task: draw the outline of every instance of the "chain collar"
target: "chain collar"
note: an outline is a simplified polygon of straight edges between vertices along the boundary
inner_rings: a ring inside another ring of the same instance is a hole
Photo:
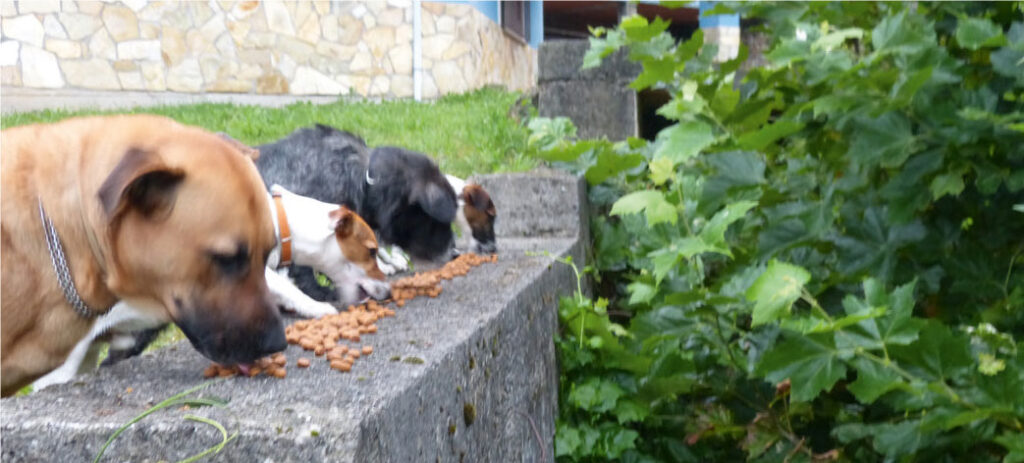
[[[37,199],[40,217],[53,267],[57,276],[58,282],[64,294],[65,299],[73,308],[78,315],[86,319],[92,319],[104,313],[91,308],[82,300],[74,284],[65,256],[64,250],[56,231],[49,217],[45,214],[41,200]]]

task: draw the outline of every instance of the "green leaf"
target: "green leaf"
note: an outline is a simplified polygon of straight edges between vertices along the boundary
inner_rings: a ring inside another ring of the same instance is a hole
[[[964,171],[951,171],[939,175],[934,178],[930,184],[930,189],[934,200],[936,200],[948,194],[955,197],[959,195],[964,190],[964,183],[963,179]]]
[[[808,336],[798,335],[791,337],[780,343],[766,353],[757,367],[757,371],[769,381],[776,384],[790,378],[792,400],[800,402],[812,401],[820,392],[830,389],[840,379],[846,376],[846,367],[838,358],[833,339],[830,334],[813,334]]]
[[[957,427],[968,425],[979,420],[987,419],[999,411],[988,408],[984,409],[978,409],[961,412],[942,420],[942,430],[948,431]]]
[[[930,435],[923,432],[920,428],[920,422],[908,420],[895,424],[884,423],[877,426],[873,441],[875,448],[891,459],[905,455],[912,455],[918,450],[925,447],[932,439]]]
[[[584,56],[581,69],[589,69],[599,66],[604,58],[620,48],[624,43],[623,31],[613,30],[608,32],[606,38],[590,37],[590,47]]]
[[[714,142],[714,137],[710,126],[702,121],[683,121],[663,130],[656,136],[660,143],[653,157],[669,157],[677,164],[682,163],[696,155],[702,150]]]
[[[606,412],[613,409],[619,398],[623,396],[625,392],[622,388],[612,381],[602,379],[592,378],[587,381],[578,385],[569,393],[569,401],[579,408],[599,412]]]
[[[823,50],[828,51],[842,44],[847,40],[853,38],[860,39],[863,35],[863,30],[859,28],[849,28],[836,31],[822,36],[812,43],[811,48],[812,51],[816,51]]]
[[[772,124],[767,125],[754,132],[749,132],[739,137],[738,142],[742,148],[753,150],[762,150],[770,144],[780,139],[791,135],[801,130],[805,124],[791,121],[778,121]]]
[[[752,326],[762,325],[777,320],[790,310],[791,305],[800,297],[803,287],[810,279],[810,273],[800,267],[772,259],[767,268],[748,290],[746,294],[747,299],[756,303],[753,311]]]
[[[924,20],[915,15],[908,16],[907,11],[903,10],[894,15],[883,18],[871,32],[871,42],[877,54],[909,54],[916,53],[935,42],[933,33],[925,27]]]
[[[899,84],[893,87],[892,94],[893,97],[889,107],[897,108],[905,106],[911,103],[914,96],[923,85],[929,81],[934,70],[934,66],[928,66],[913,73],[908,76]]]
[[[928,320],[922,329],[916,342],[908,345],[894,345],[889,348],[891,356],[902,364],[905,369],[922,376],[930,381],[943,381],[957,376],[968,371],[974,363],[969,351],[969,341],[966,336],[952,333],[948,327],[936,321]]]
[[[857,373],[857,378],[854,382],[849,384],[848,389],[861,403],[870,404],[883,394],[898,387],[903,381],[895,371],[867,358],[857,357],[850,361]]]
[[[678,250],[677,250],[674,245],[668,248],[656,250],[650,254],[653,266],[652,272],[655,277],[656,284],[660,284],[664,278],[677,264],[681,256]]]
[[[601,149],[597,156],[596,162],[586,170],[585,177],[590,185],[596,185],[601,183],[608,179],[616,176],[625,171],[636,167],[642,164],[645,158],[642,154],[632,153],[620,153],[610,149]]]
[[[612,413],[616,416],[617,421],[621,424],[643,421],[650,413],[650,409],[646,404],[630,399],[623,399],[618,401]]]
[[[722,118],[728,117],[733,111],[740,99],[740,94],[738,90],[733,89],[731,81],[723,81],[714,95],[710,104],[711,109]]]
[[[911,317],[914,301],[913,295],[916,281],[899,287],[890,295],[883,292],[881,283],[874,279],[869,279],[864,282],[866,301],[861,301],[850,295],[843,301],[844,308],[848,314],[872,313],[877,315],[865,319],[842,331],[836,335],[837,346],[843,351],[852,351],[856,349],[878,350],[895,345],[908,345],[916,340],[923,324],[922,320]]]
[[[632,305],[650,302],[657,293],[657,289],[653,286],[642,282],[632,282],[627,287],[627,289],[630,294],[629,304]]]
[[[638,15],[634,15],[629,17],[622,19],[619,26],[626,34],[626,38],[631,41],[640,42],[649,41],[669,28],[670,23],[660,17],[656,17],[654,23],[649,23],[645,17]]]
[[[741,201],[730,204],[715,214],[704,226],[700,232],[700,237],[703,242],[711,246],[720,246],[725,247],[725,239],[724,235],[729,225],[744,217],[749,210],[757,206],[757,202],[753,201]]]
[[[569,142],[565,140],[551,144],[544,150],[540,151],[538,157],[549,162],[570,162],[575,160],[580,157],[583,153],[595,148],[598,144],[592,141]]]
[[[666,181],[674,176],[674,171],[675,163],[669,158],[663,157],[659,157],[650,162],[649,166],[651,180],[658,186],[663,185]]]
[[[911,152],[914,140],[911,130],[910,122],[901,114],[894,112],[888,112],[877,118],[871,118],[861,117],[856,119],[855,129],[851,135],[852,140],[847,155],[862,165],[870,165],[878,163],[885,167],[891,168],[900,166],[904,163]]]
[[[661,82],[672,82],[674,76],[676,63],[672,57],[668,57],[663,59],[647,60],[643,61],[643,70],[634,81],[629,84],[629,87],[635,90],[643,90]]]
[[[990,54],[990,60],[994,71],[1003,76],[1015,79],[1018,85],[1024,84],[1024,46],[1016,45],[1018,46],[1006,46],[1001,48]]]
[[[841,272],[852,274],[868,274],[884,283],[890,282],[898,257],[904,248],[920,241],[927,235],[926,230],[918,220],[904,225],[891,225],[887,223],[885,210],[878,207],[872,207],[863,211],[863,216],[855,213],[843,215],[843,220],[846,224],[846,234],[832,238],[838,249],[840,258],[837,268]]]
[[[674,224],[678,221],[678,215],[674,206],[666,201],[662,192],[654,190],[641,190],[629,194],[622,197],[614,203],[610,212],[611,215],[618,215],[638,213],[644,211],[649,225],[667,222]]]
[[[783,67],[787,65],[794,65],[807,59],[808,56],[813,56],[810,50],[810,43],[805,41],[794,38],[785,38],[776,46],[763,56],[774,66],[779,67]]]
[[[580,431],[576,428],[560,422],[556,427],[555,446],[555,456],[568,456],[577,454],[577,449],[582,445],[582,439]]]
[[[688,61],[695,57],[704,44],[704,30],[700,29],[693,33],[689,39],[677,47],[676,52],[676,59],[681,67]]]
[[[636,447],[635,442],[639,435],[638,431],[619,427],[614,428],[614,430],[604,436],[603,445],[606,449],[605,456],[610,459],[615,460],[619,459],[625,451],[634,449]]]
[[[652,252],[648,255],[652,259],[653,267],[653,273],[656,279],[659,284],[672,268],[673,269],[681,258],[690,259],[699,254],[706,252],[718,252],[727,255],[731,255],[727,249],[714,246],[706,242],[699,236],[692,236],[674,240],[670,246]]]
[[[993,440],[1009,450],[1007,454],[1004,458],[1003,463],[1019,463],[1024,462],[1024,433],[1020,432],[1007,431]]]
[[[682,95],[678,95],[664,105],[657,109],[656,113],[668,119],[679,121],[685,119],[691,119],[700,113],[707,106],[707,102],[699,95],[694,95],[688,99]]]
[[[1003,36],[1002,29],[987,18],[981,18],[965,17],[958,20],[958,26],[955,35],[958,43],[962,46],[969,49],[974,50],[985,47],[996,47],[1006,44],[1006,38]]]

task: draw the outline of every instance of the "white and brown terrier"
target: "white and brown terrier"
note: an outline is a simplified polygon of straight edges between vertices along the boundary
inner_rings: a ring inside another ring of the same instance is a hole
[[[309,266],[330,278],[337,290],[341,306],[363,302],[369,298],[384,299],[390,295],[390,287],[377,264],[377,241],[373,231],[360,216],[346,208],[294,194],[275,184],[271,189],[274,224],[278,242],[267,259],[265,274],[269,291],[281,310],[307,317],[318,317],[337,312],[332,304],[314,300],[297,288],[287,276],[286,267],[291,264]],[[65,383],[76,375],[95,369],[102,341],[110,341],[110,355],[123,358],[139,353],[163,326],[163,322],[152,319],[147,312],[120,301],[107,313],[97,318],[88,335],[77,344],[63,365],[36,381],[32,386],[37,390],[53,384]],[[149,332],[141,338],[135,335]]]

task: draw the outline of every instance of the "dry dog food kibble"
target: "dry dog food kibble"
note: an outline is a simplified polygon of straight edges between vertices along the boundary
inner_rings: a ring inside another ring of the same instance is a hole
[[[297,345],[319,357],[324,357],[332,369],[349,373],[356,359],[373,353],[373,347],[369,345],[360,348],[347,346],[342,341],[359,343],[362,335],[378,333],[377,321],[383,318],[396,316],[395,310],[373,300],[358,306],[348,306],[347,310],[315,319],[296,321],[285,328],[285,337],[288,344]],[[442,294],[441,282],[467,274],[471,268],[489,262],[497,262],[497,255],[482,256],[470,253],[463,254],[436,270],[415,273],[392,283],[391,296],[395,307],[404,307],[407,301],[422,296],[436,298]],[[261,374],[278,378],[286,377],[286,359],[283,353],[277,353],[270,357],[262,358],[247,370],[236,367],[226,367],[216,364],[209,365],[202,373],[207,378],[218,376],[226,377],[244,373],[251,377]],[[309,368],[311,359],[303,357],[296,360],[299,368]]]
[[[213,363],[204,369],[203,376],[207,378],[220,377],[224,378],[239,375],[254,377],[264,373],[268,376],[272,376],[280,378],[285,377],[285,366],[288,360],[283,353],[277,353],[272,356],[258,359],[253,365],[243,366],[226,366],[215,363]]]

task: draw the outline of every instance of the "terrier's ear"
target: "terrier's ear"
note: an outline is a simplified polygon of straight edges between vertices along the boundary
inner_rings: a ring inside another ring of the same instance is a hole
[[[465,187],[463,194],[463,200],[468,204],[492,217],[496,216],[496,210],[490,196],[480,185],[474,184],[470,184]]]
[[[347,237],[353,233],[354,213],[346,207],[343,206],[328,213],[330,218],[329,227],[334,230],[337,235],[341,237]]]

